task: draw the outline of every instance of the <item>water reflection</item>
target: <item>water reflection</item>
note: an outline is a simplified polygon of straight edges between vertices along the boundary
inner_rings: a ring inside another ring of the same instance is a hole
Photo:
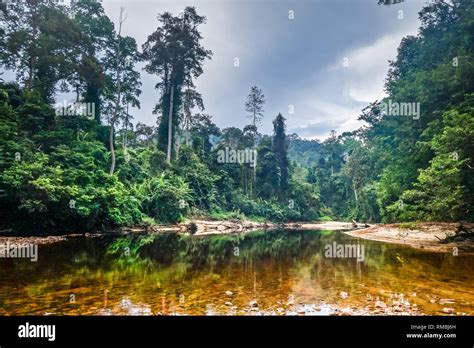
[[[193,237],[170,234],[116,238],[77,238],[64,242],[40,247],[38,263],[32,263],[26,260],[0,260],[0,315],[55,314],[78,315],[190,315],[221,314],[242,315],[262,313],[297,314],[300,309],[306,313],[328,314],[331,306],[362,308],[377,300],[415,303],[425,314],[441,314],[446,303],[439,300],[454,300],[447,303],[458,312],[474,315],[474,257],[432,253],[386,244],[355,239],[340,232],[322,231],[274,231],[210,237]],[[361,245],[364,251],[363,262],[353,257],[327,257],[325,246],[338,245]]]

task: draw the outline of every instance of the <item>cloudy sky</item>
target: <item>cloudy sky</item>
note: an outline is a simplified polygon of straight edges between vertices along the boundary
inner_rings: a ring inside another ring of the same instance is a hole
[[[426,0],[411,0],[391,6],[378,6],[376,0],[146,0],[103,0],[107,15],[116,23],[121,6],[125,7],[127,18],[124,27],[124,34],[133,36],[141,47],[147,37],[157,27],[157,14],[167,11],[177,15],[185,6],[195,6],[199,14],[207,16],[207,23],[202,27],[203,45],[214,52],[213,59],[205,63],[204,74],[195,82],[203,97],[207,113],[213,116],[214,122],[221,128],[231,126],[242,127],[249,122],[243,106],[252,84],[261,87],[266,97],[265,114],[260,131],[267,134],[272,132],[272,120],[280,111],[287,119],[287,133],[295,132],[305,138],[326,138],[332,128],[338,132],[356,129],[360,125],[357,120],[360,111],[369,103],[384,96],[383,86],[388,67],[388,60],[396,58],[397,47],[404,36],[416,34],[419,25],[418,14]],[[157,123],[152,111],[159,97],[154,87],[158,78],[142,71],[143,93],[141,97],[141,109],[133,112],[135,120],[151,125]],[[240,66],[234,65],[237,57]]]

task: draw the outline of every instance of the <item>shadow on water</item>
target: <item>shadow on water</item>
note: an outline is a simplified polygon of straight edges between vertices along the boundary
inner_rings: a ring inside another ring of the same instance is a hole
[[[68,241],[39,247],[39,261],[0,259],[0,315],[55,314],[77,315],[112,314],[184,314],[199,315],[213,313],[245,314],[249,312],[249,302],[256,300],[261,309],[284,307],[287,303],[363,307],[367,305],[367,298],[390,301],[394,294],[402,294],[426,314],[442,314],[443,305],[439,303],[439,299],[450,299],[450,306],[460,313],[474,314],[474,257],[426,252],[400,246],[356,239],[340,232],[324,231],[301,231],[283,230],[267,232],[259,231],[242,234],[202,237],[195,237],[173,234],[161,234],[141,236],[86,238],[73,238]],[[326,250],[340,246],[358,246],[364,254],[334,254],[329,258]]]

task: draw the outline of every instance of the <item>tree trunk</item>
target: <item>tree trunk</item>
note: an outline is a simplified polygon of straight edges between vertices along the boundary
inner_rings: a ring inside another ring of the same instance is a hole
[[[359,201],[357,191],[355,184],[354,183],[353,188],[356,204],[356,212],[358,215],[359,211],[359,203],[358,203]]]
[[[251,185],[251,189],[250,193],[252,196],[253,192],[253,187],[256,182],[256,167],[257,169],[256,162],[256,157],[254,163],[252,182]],[[256,151],[256,137],[257,133],[256,122],[256,113],[254,110],[253,126],[254,124],[254,149],[252,150]]]
[[[29,74],[27,86],[28,91],[31,91],[32,89],[32,82],[33,78],[32,76],[33,72],[33,68],[32,67],[33,63],[32,62],[33,58],[30,59],[29,67],[29,71],[28,76]]]
[[[36,56],[37,52],[36,46],[38,33],[37,10],[37,6],[35,5],[33,10],[32,17],[33,26],[32,31],[32,42],[30,48],[30,56],[28,62],[28,77],[27,88],[30,92],[33,88],[34,72],[34,68],[36,64]]]
[[[176,158],[180,158],[179,157],[181,142],[181,132],[179,135],[179,140],[177,141],[176,148]]]
[[[123,145],[124,153],[125,154],[127,150],[128,137],[127,134],[128,130],[129,114],[129,104],[127,101],[126,117],[124,127]]]
[[[173,118],[172,120],[173,115],[174,95],[174,84],[173,82],[171,83],[170,100],[169,112],[168,129],[168,139],[167,158],[167,162],[170,163],[171,161],[172,142]]]
[[[110,126],[109,137],[109,145],[111,153],[111,165],[109,173],[111,175],[113,175],[115,168],[116,160],[115,156],[114,143],[114,127],[113,122]]]
[[[117,42],[116,74],[117,80],[117,97],[115,109],[114,114],[111,119],[110,126],[109,139],[109,143],[111,154],[111,164],[109,174],[113,175],[115,170],[116,160],[114,145],[114,129],[115,123],[117,119],[119,111],[121,96],[121,91],[120,68],[120,53],[121,33],[122,25],[124,21],[123,17],[123,13],[124,9],[122,8],[120,9],[119,28]]]

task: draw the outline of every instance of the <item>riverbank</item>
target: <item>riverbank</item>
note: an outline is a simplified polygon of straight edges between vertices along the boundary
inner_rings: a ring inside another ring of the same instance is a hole
[[[13,243],[20,245],[29,244],[43,245],[65,241],[71,238],[84,237],[92,238],[106,235],[111,236],[115,235],[120,236],[134,234],[176,233],[197,236],[210,236],[243,233],[258,230],[290,229],[299,230],[322,230],[341,231],[351,236],[364,239],[394,244],[404,245],[418,249],[437,252],[454,252],[456,247],[459,253],[474,253],[474,239],[462,237],[458,232],[465,226],[472,228],[471,224],[431,222],[427,223],[407,223],[371,225],[337,221],[302,223],[283,223],[259,222],[247,220],[237,220],[233,221],[227,220],[218,221],[202,220],[189,220],[175,225],[155,225],[124,228],[112,231],[92,233],[75,234],[68,234],[57,236],[0,236],[0,244]]]
[[[202,220],[189,220],[178,224],[170,225],[157,225],[130,227],[105,232],[87,233],[74,233],[55,236],[26,236],[4,235],[0,236],[0,244],[13,243],[21,245],[28,244],[35,244],[39,245],[50,244],[65,241],[71,238],[80,237],[84,237],[93,238],[105,235],[112,236],[118,236],[134,234],[177,233],[198,236],[209,236],[240,233],[256,230],[290,229],[305,230],[322,230],[345,231],[355,228],[363,228],[368,225],[360,224],[355,227],[352,223],[331,221],[327,222],[299,223],[284,223],[258,222],[247,220],[237,220],[233,221],[227,220],[218,221]]]
[[[474,240],[463,236],[460,232],[467,228],[471,228],[473,224],[461,223],[425,222],[423,223],[406,223],[377,225],[362,229],[347,231],[345,233],[352,236],[369,240],[409,246],[414,248],[437,252],[448,252],[453,253],[457,251],[461,253],[474,253]]]
[[[267,230],[280,228],[285,229],[310,230],[321,230],[344,231],[350,230],[356,228],[365,228],[370,226],[363,224],[355,224],[347,222],[330,221],[326,222],[317,222],[307,223],[303,222],[281,223],[280,224],[268,222],[261,223],[248,220],[238,221],[218,221],[194,220],[192,221],[188,221],[178,225],[173,231],[183,233],[190,232],[194,229],[194,235],[198,236],[226,234],[244,232],[261,229]],[[159,232],[163,231],[163,228],[157,227],[159,228],[151,229]]]

